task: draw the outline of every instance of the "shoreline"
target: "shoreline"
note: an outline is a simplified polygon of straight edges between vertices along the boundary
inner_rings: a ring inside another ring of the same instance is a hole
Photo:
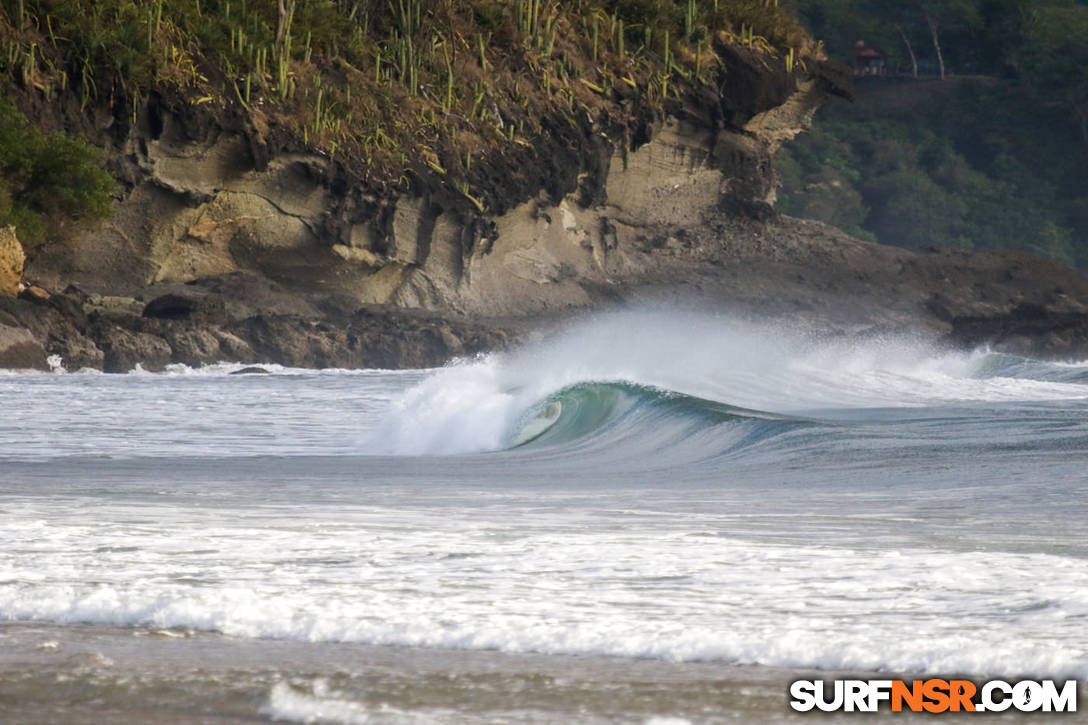
[[[5,690],[5,721],[14,725],[55,721],[136,723],[167,714],[174,723],[239,723],[270,719],[298,722],[320,715],[334,722],[439,720],[453,722],[493,722],[504,715],[598,722],[724,722],[755,718],[768,723],[802,723],[812,716],[789,710],[788,684],[797,679],[912,679],[909,674],[823,670],[709,662],[682,663],[601,656],[552,655],[234,638],[215,633],[36,622],[8,622],[1,632],[7,645],[0,657],[0,689]],[[882,711],[872,717],[907,722],[927,722],[931,716]],[[1047,716],[990,715],[993,722],[1049,722]],[[821,714],[822,722],[850,722],[857,714]],[[512,711],[508,694],[516,691],[520,705]],[[945,715],[955,722],[968,716]]]

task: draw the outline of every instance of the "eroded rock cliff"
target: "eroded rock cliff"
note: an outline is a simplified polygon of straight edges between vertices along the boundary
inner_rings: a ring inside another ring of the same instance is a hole
[[[257,130],[196,114],[186,105],[171,109],[161,97],[153,97],[114,160],[132,183],[111,225],[82,234],[64,248],[53,249],[34,260],[33,275],[56,286],[63,282],[98,288],[189,282],[202,277],[242,271],[265,276],[308,293],[321,290],[353,297],[360,303],[384,303],[493,316],[529,314],[558,305],[579,306],[588,300],[576,290],[580,279],[595,285],[637,272],[624,253],[676,228],[697,224],[710,212],[728,211],[750,216],[769,216],[775,187],[770,158],[777,146],[803,129],[828,92],[848,92],[828,63],[801,74],[770,67],[759,53],[730,50],[721,97],[691,94],[662,113],[634,107],[624,120],[577,118],[580,127],[548,130],[528,148],[505,149],[482,161],[496,170],[482,196],[493,202],[488,210],[475,209],[426,168],[418,173],[409,192],[380,195],[360,182],[360,170],[324,156],[288,150],[272,153]]]

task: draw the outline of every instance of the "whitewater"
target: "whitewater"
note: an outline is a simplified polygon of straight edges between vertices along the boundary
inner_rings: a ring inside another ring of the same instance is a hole
[[[231,364],[125,375],[0,373],[0,687],[13,722],[102,720],[140,722],[140,713],[167,709],[177,722],[280,720],[303,722],[656,722],[790,721],[784,685],[803,672],[1088,678],[1088,361],[1043,362],[982,350],[959,352],[907,335],[821,335],[803,327],[659,308],[590,317],[512,351],[458,361],[435,371],[310,371],[267,366],[267,375],[234,375],[246,366]]]

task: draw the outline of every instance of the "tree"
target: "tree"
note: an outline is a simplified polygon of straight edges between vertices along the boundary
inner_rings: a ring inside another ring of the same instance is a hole
[[[971,0],[922,0],[915,4],[924,21],[930,36],[938,62],[939,76],[942,80],[946,77],[946,70],[945,61],[940,42],[940,30],[942,25],[958,25],[970,27],[978,26],[981,21],[977,4]]]
[[[883,23],[895,30],[897,38],[903,43],[910,61],[912,77],[917,78],[919,74],[917,56],[910,38],[910,30],[919,23],[920,17],[916,4],[912,2],[904,2],[900,0],[877,0],[868,6],[868,11],[874,14]]]
[[[1067,109],[1073,115],[1083,139],[1088,143],[1088,7],[1080,6],[1044,7],[1036,9],[1030,19],[1027,33],[1028,42],[1022,53],[1022,67],[1024,78],[1046,103]]]
[[[867,225],[882,242],[915,248],[933,244],[962,246],[966,230],[965,219],[970,207],[961,197],[949,193],[920,168],[898,170],[872,179],[863,188],[863,196],[871,208]]]
[[[894,23],[894,27],[900,36],[905,46],[911,60],[912,72],[912,76],[917,79],[918,77],[918,64],[916,55],[910,42],[908,37],[904,31],[902,23]]]
[[[984,68],[993,73],[1003,75],[1015,75],[1018,71],[1020,51],[1026,42],[1026,33],[1032,0],[981,0],[979,6],[980,26],[977,34],[978,54]]]
[[[49,226],[57,227],[64,218],[75,217],[106,218],[112,211],[112,197],[116,184],[112,177],[99,166],[100,154],[81,140],[59,133],[43,134],[26,119],[9,100],[0,97],[0,225],[15,225],[24,244],[31,247],[41,243]]]

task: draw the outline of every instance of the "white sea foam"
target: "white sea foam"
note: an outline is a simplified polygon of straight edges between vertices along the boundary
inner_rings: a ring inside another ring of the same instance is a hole
[[[567,517],[505,511],[490,517],[449,511],[342,511],[333,522],[316,518],[305,524],[263,519],[256,529],[235,512],[205,513],[163,524],[158,513],[92,511],[75,504],[70,514],[40,521],[8,508],[2,519],[6,545],[0,555],[0,618],[219,631],[233,636],[554,654],[605,655],[680,661],[708,660],[780,666],[915,672],[1088,677],[1088,560],[1053,555],[923,549],[871,550],[819,545],[768,544],[707,534],[708,518],[697,516],[657,517],[633,527],[604,513]]]
[[[286,682],[280,682],[273,686],[268,701],[260,710],[261,714],[267,715],[274,720],[304,723],[332,723],[346,725],[371,725],[376,722],[389,722],[389,716],[399,714],[387,711],[377,716],[362,703],[339,698],[329,692],[327,683],[323,680],[317,680],[312,685],[312,694],[298,690]],[[403,721],[402,717],[396,717],[397,721]]]
[[[237,374],[249,368],[257,368],[269,375],[297,375],[323,377],[330,376],[367,376],[379,372],[386,374],[411,374],[419,372],[411,370],[397,371],[380,371],[373,369],[360,369],[326,368],[321,369],[297,368],[271,363],[253,363],[219,362],[195,367],[180,363],[168,364],[162,372],[147,371],[139,363],[134,370],[130,371],[129,375],[166,377],[189,376],[220,377]]]
[[[442,709],[431,707],[403,709],[384,703],[367,703],[331,688],[326,680],[320,678],[310,682],[297,680],[292,682],[280,681],[272,687],[267,701],[260,709],[260,713],[274,720],[319,725],[435,725],[440,724],[459,725],[470,723],[488,724],[514,722],[550,722],[556,719],[554,713],[542,713],[516,708],[516,700],[509,702],[507,707],[498,712]],[[691,725],[687,720],[670,718],[651,718],[646,725]],[[589,724],[615,721],[579,713],[578,721]]]
[[[1057,361],[1050,363],[1056,367],[1075,369],[1082,369],[1088,371],[1088,360],[1084,360],[1080,361]]]

